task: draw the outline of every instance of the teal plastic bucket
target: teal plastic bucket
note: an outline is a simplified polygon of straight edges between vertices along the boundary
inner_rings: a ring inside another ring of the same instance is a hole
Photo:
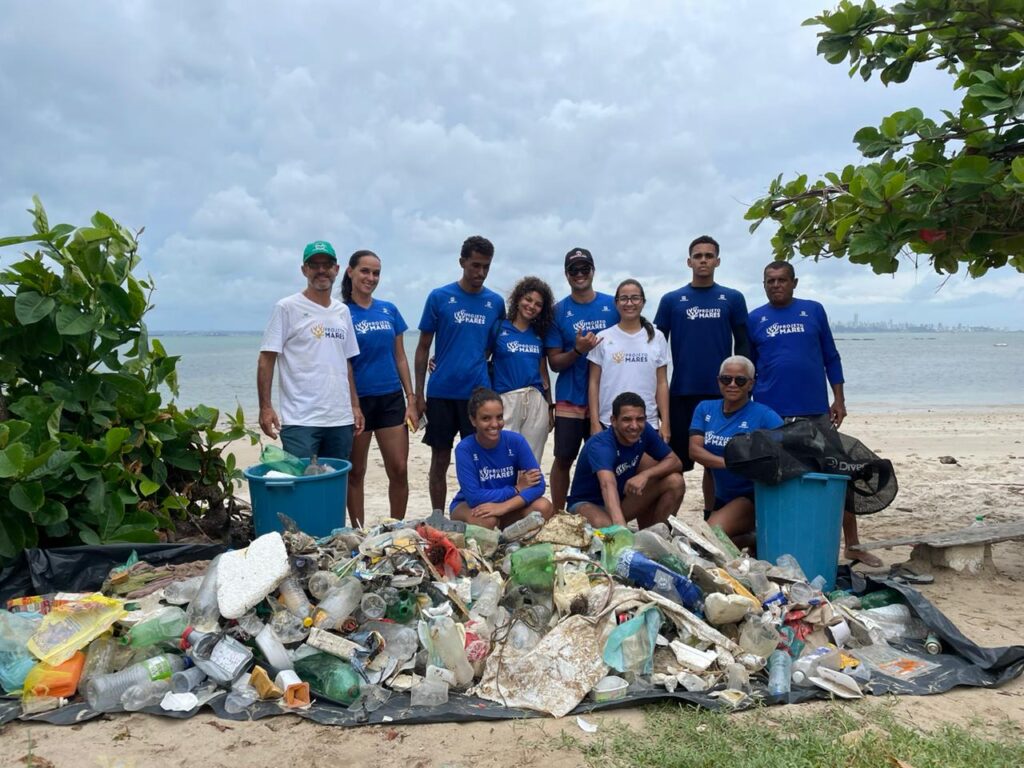
[[[826,579],[825,591],[833,589],[835,583],[845,496],[848,476],[818,473],[809,473],[773,486],[755,481],[757,558],[774,563],[780,555],[791,554],[798,561],[809,581],[820,575]]]
[[[259,536],[272,531],[283,531],[284,527],[277,513],[282,513],[295,521],[301,531],[316,537],[329,535],[332,530],[345,526],[347,487],[348,474],[352,466],[349,461],[329,458],[319,458],[318,463],[333,467],[336,471],[319,475],[283,478],[265,478],[269,468],[261,464],[245,469],[244,474],[248,481],[255,533]],[[308,465],[308,460],[303,459],[304,464]]]

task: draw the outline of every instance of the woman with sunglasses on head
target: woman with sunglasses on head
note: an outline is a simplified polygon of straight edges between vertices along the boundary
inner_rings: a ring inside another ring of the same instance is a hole
[[[540,278],[529,276],[518,281],[508,298],[507,317],[495,329],[491,344],[494,390],[500,394],[504,407],[505,428],[523,435],[539,464],[541,460],[548,433],[552,426],[550,385],[543,341],[552,323],[554,299],[550,287]]]
[[[773,409],[749,399],[754,383],[755,367],[747,357],[737,355],[725,359],[721,364],[718,379],[722,400],[705,400],[698,404],[690,426],[689,451],[692,460],[711,470],[714,479],[715,497],[713,509],[706,518],[709,524],[720,526],[739,547],[752,546],[755,526],[753,481],[727,470],[723,456],[726,446],[732,437],[760,429],[772,429],[783,425],[783,420]]]
[[[646,302],[642,285],[632,278],[621,282],[614,294],[620,322],[598,333],[598,345],[588,354],[589,366],[589,394],[591,434],[599,432],[611,423],[612,401],[623,392],[635,392],[645,401],[648,423],[658,431],[665,442],[670,440],[669,400],[667,369],[669,354],[666,338],[642,314]]]
[[[409,367],[402,339],[407,326],[395,304],[372,298],[380,279],[381,260],[370,250],[359,250],[352,254],[342,279],[341,294],[351,313],[360,352],[352,361],[356,388],[364,414],[365,424],[363,432],[354,438],[351,454],[352,467],[348,480],[347,508],[352,527],[362,527],[364,523],[364,486],[371,436],[375,434],[389,482],[390,517],[404,519],[409,492],[407,467],[409,446],[407,425],[416,425],[419,417],[416,409]]]

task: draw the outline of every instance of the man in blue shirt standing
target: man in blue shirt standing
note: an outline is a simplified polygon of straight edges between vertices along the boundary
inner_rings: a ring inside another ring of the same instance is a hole
[[[416,402],[419,413],[426,414],[427,424],[424,442],[431,447],[431,463],[429,473],[429,490],[432,508],[444,510],[447,491],[446,477],[456,432],[464,438],[474,433],[468,412],[468,399],[475,388],[491,386],[486,359],[488,344],[494,326],[506,316],[502,296],[484,287],[494,252],[494,245],[482,236],[471,236],[463,242],[459,262],[464,273],[457,282],[435,289],[428,295],[419,325],[420,336],[415,355]],[[430,376],[429,385],[425,386],[430,347],[435,340],[435,367]]]
[[[643,398],[632,392],[623,392],[613,400],[610,426],[587,441],[580,455],[568,500],[570,512],[583,515],[595,529],[615,524],[625,526],[629,520],[637,519],[640,529],[666,520],[678,511],[684,497],[685,489],[680,460],[658,433],[646,420],[646,406]]]
[[[673,366],[670,388],[671,448],[683,460],[683,472],[693,469],[695,463],[689,456],[689,429],[694,412],[699,402],[721,399],[717,380],[720,364],[731,355],[749,356],[749,346],[746,327],[747,309],[744,297],[739,291],[715,283],[715,270],[720,264],[720,246],[714,238],[703,234],[689,244],[687,264],[693,274],[690,283],[662,297],[654,322],[670,343]],[[715,498],[714,476],[705,468],[702,485],[705,511],[712,511]]]
[[[757,376],[753,393],[754,400],[771,408],[788,422],[801,418],[815,421],[819,429],[839,429],[846,416],[843,368],[824,308],[819,302],[793,298],[798,281],[792,263],[776,261],[767,265],[763,274],[768,303],[752,311],[748,319],[748,329]],[[859,542],[856,517],[848,510],[844,513],[843,530],[847,548]],[[873,567],[881,567],[882,561],[870,552],[847,552],[843,556]],[[832,392],[832,402],[830,406],[826,381]]]
[[[565,275],[572,292],[554,306],[554,320],[545,341],[548,364],[558,375],[555,387],[554,416],[554,459],[551,471],[552,503],[556,511],[564,510],[569,484],[571,467],[590,432],[590,419],[588,409],[588,354],[598,343],[597,333],[618,323],[619,317],[613,296],[593,290],[595,267],[591,252],[587,248],[577,247],[567,251],[564,262]]]

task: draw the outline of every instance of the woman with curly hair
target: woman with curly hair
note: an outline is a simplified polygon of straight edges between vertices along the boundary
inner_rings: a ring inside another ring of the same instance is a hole
[[[547,435],[551,427],[551,395],[543,341],[552,322],[554,300],[550,286],[538,277],[529,276],[520,280],[513,289],[508,300],[507,318],[496,327],[491,345],[494,389],[500,394],[504,408],[505,428],[521,434],[526,440],[538,463],[540,464]]]

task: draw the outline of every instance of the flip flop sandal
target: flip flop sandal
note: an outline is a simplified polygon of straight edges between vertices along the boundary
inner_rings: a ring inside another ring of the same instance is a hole
[[[889,577],[893,580],[898,582],[917,585],[934,583],[934,576],[931,574],[919,574],[905,567],[897,565],[893,567],[890,571]]]
[[[884,562],[875,555],[865,551],[854,554],[847,552],[846,555],[851,561],[851,568],[859,563],[861,563],[871,568],[879,568],[884,566]]]

